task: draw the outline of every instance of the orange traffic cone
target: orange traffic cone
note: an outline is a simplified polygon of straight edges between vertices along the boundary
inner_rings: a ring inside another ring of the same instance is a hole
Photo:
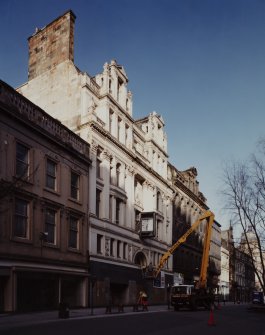
[[[209,320],[208,321],[208,325],[211,326],[215,326],[216,324],[214,320],[214,317],[213,308],[211,305]]]

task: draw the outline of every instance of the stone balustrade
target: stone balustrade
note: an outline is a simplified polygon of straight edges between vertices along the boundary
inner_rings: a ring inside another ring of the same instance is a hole
[[[31,121],[41,128],[71,147],[87,157],[89,157],[89,145],[84,141],[77,135],[70,130],[59,121],[53,118],[48,114],[21,95],[20,95],[12,88],[0,80],[0,103],[9,106],[8,111],[16,116],[18,116]]]

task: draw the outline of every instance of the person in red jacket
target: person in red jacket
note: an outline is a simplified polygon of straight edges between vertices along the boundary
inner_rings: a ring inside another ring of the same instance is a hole
[[[148,311],[148,302],[147,295],[144,291],[140,291],[139,295],[138,304],[138,305],[142,306],[143,311]]]

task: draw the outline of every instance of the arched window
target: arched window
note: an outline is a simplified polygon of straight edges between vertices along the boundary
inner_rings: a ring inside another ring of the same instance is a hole
[[[147,265],[147,261],[146,257],[143,252],[138,252],[135,257],[135,259],[134,263],[138,265],[142,268],[146,267]]]

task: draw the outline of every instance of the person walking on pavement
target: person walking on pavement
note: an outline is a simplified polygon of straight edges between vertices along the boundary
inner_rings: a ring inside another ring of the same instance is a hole
[[[139,295],[138,304],[138,305],[142,306],[142,310],[144,311],[148,311],[148,302],[147,298],[148,298],[146,293],[144,291],[140,291]]]

